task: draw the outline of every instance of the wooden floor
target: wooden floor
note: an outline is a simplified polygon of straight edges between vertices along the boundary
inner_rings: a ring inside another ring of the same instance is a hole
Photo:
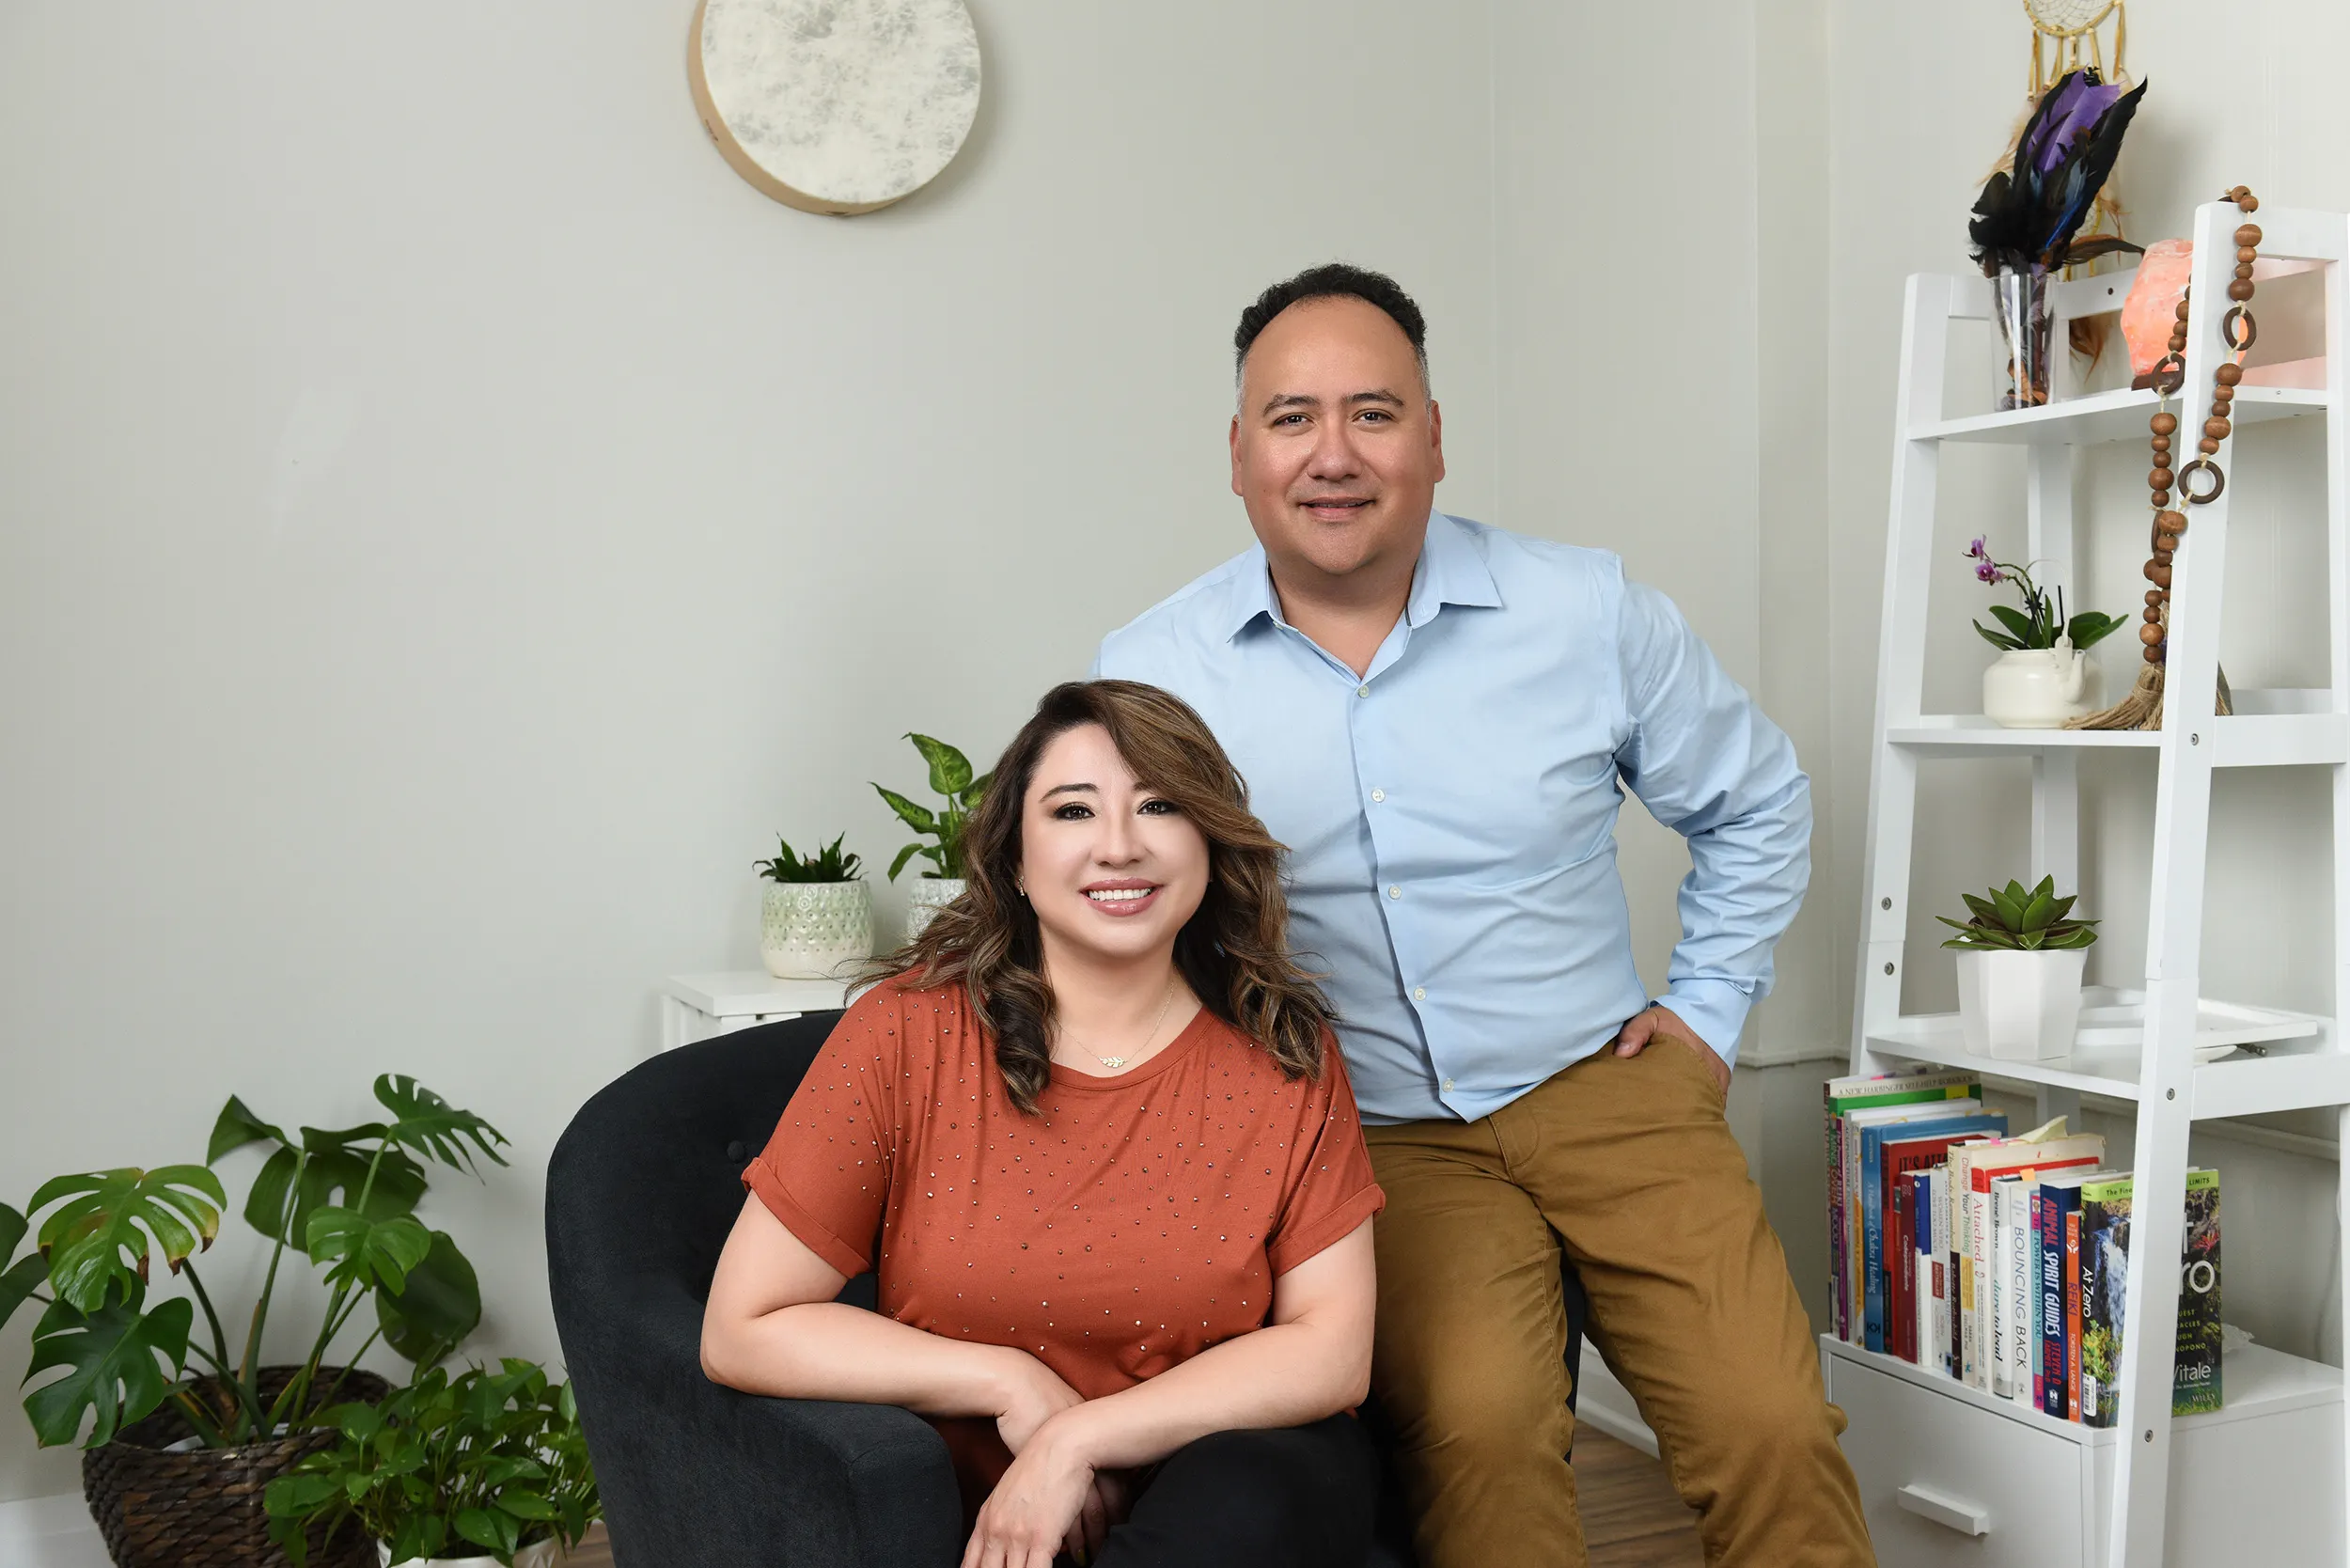
[[[1703,1561],[1693,1515],[1677,1498],[1659,1461],[1584,1425],[1574,1435],[1574,1466],[1591,1568],[1695,1568]],[[613,1560],[600,1525],[567,1561],[569,1568],[610,1568]]]

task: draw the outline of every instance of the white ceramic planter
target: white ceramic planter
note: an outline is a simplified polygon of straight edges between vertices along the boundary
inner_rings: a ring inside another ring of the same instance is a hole
[[[870,958],[874,944],[870,887],[865,881],[834,883],[768,883],[762,902],[761,956],[770,973],[779,979],[839,980],[847,966]]]
[[[938,910],[957,899],[966,890],[967,883],[964,879],[926,878],[916,880],[911,889],[906,922],[906,939],[911,942],[928,925]]]
[[[553,1568],[559,1560],[558,1543],[551,1539],[520,1548],[513,1557],[514,1568]],[[410,1560],[415,1568],[501,1568],[494,1557],[482,1555],[454,1559]],[[388,1566],[390,1560],[389,1547],[379,1543],[379,1560]]]
[[[1956,954],[1962,1035],[1970,1053],[2012,1059],[2037,1060],[2068,1056],[2074,1049],[2081,1008],[2086,949],[2038,952],[1959,949]]]
[[[2010,651],[2002,653],[1983,673],[1982,712],[2000,727],[2021,729],[2055,729],[2103,705],[2101,672],[2093,654],[2064,644],[2056,649]]]

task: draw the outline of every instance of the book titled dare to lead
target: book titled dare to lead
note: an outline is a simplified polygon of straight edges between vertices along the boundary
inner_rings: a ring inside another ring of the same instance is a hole
[[[2123,1344],[2123,1300],[2128,1273],[2133,1181],[2126,1175],[2084,1184],[2080,1188],[2081,1414],[2085,1425],[2110,1428],[2118,1418],[2119,1390],[2116,1383]],[[2198,1168],[2186,1172],[2185,1241],[2180,1274],[2172,1403],[2173,1414],[2191,1414],[2222,1408],[2219,1181],[2217,1171]]]

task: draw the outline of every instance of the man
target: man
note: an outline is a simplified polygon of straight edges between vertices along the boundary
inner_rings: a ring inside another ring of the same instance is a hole
[[[1375,1228],[1379,1288],[1374,1390],[1397,1429],[1399,1461],[1426,1568],[1586,1561],[1573,1493],[1559,1248],[1563,1246],[1589,1294],[1593,1336],[1640,1403],[1683,1498],[1700,1513],[1708,1561],[1767,1568],[1873,1561],[1804,1314],[1722,1107],[1740,1031],[1808,880],[1809,790],[1790,746],[1660,594],[1626,581],[1614,555],[1519,537],[1433,511],[1443,465],[1440,412],[1428,388],[1422,313],[1388,277],[1330,264],[1270,288],[1241,318],[1230,473],[1260,542],[1104,641],[1097,672],[1170,688],[1202,713],[1250,783],[1255,808],[1291,850],[1292,941],[1323,969],[1388,1208]],[[1612,832],[1623,785],[1688,839],[1692,860],[1668,990],[1652,1003],[1636,974]]]

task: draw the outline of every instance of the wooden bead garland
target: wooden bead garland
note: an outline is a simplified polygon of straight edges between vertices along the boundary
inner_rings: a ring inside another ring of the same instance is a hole
[[[2148,592],[2140,635],[2146,664],[2159,666],[2167,657],[2167,627],[2174,553],[2187,526],[2186,512],[2173,505],[2174,494],[2184,506],[2214,501],[2225,487],[2225,476],[2215,458],[2232,429],[2232,399],[2242,379],[2244,358],[2257,337],[2257,325],[2248,306],[2254,293],[2253,273],[2263,231],[2248,221],[2234,231],[2235,268],[2226,292],[2232,303],[2222,322],[2222,336],[2233,356],[2217,367],[2210,411],[2196,435],[2196,456],[2182,465],[2173,463],[2174,444],[2182,423],[2170,409],[2170,398],[2184,387],[2189,301],[2182,295],[2165,357],[2154,367],[2154,381],[2162,404],[2150,422],[2153,463],[2148,478],[2154,514],[2150,556],[2143,573],[2154,588]],[[2224,195],[2248,218],[2260,204],[2248,188],[2238,185]]]

